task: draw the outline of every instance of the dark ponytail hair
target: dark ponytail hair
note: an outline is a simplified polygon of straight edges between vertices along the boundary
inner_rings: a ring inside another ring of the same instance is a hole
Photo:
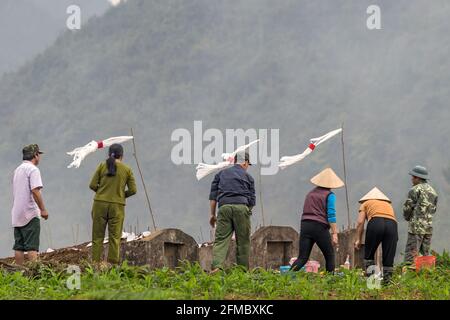
[[[115,176],[116,174],[116,159],[120,159],[123,155],[124,151],[123,152],[123,147],[119,144],[114,144],[110,146],[109,151],[108,153],[109,157],[106,161],[106,163],[108,170],[107,176]]]

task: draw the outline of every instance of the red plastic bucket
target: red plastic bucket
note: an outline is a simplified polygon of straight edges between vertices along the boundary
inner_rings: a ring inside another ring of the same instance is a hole
[[[432,255],[430,256],[419,256],[415,258],[415,260],[416,272],[417,272],[424,268],[434,268],[436,263],[436,257]]]

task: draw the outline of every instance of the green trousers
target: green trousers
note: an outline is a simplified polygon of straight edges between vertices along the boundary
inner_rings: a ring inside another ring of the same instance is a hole
[[[250,209],[245,205],[222,205],[219,209],[216,226],[215,237],[213,248],[213,257],[212,268],[222,268],[227,255],[231,238],[234,230],[236,237],[236,260],[237,264],[248,268],[249,264],[250,240],[251,226],[250,218],[251,214]]]
[[[108,262],[118,264],[120,259],[120,243],[123,227],[125,212],[124,205],[99,201],[94,201],[92,212],[93,225],[92,230],[92,260],[95,262],[101,262],[103,251],[103,245],[106,229],[108,227],[109,246],[108,251]]]

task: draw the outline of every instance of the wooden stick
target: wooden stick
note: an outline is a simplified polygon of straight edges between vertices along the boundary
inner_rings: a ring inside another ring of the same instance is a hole
[[[132,139],[133,145],[133,155],[136,161],[137,167],[140,175],[144,190],[146,198],[152,221],[153,229],[153,231],[157,231],[155,230],[157,229],[153,213],[151,206],[149,197],[145,182],[143,176],[137,155],[136,149],[135,138],[134,133],[132,127],[131,129],[131,134],[133,137],[133,141]]]
[[[350,212],[349,199],[348,190],[347,179],[346,164],[345,153],[344,134],[344,123],[342,123],[342,132],[341,136],[342,148],[343,168],[344,172],[344,181],[345,185],[346,201],[347,211],[348,223],[348,227],[350,230],[351,224]]]

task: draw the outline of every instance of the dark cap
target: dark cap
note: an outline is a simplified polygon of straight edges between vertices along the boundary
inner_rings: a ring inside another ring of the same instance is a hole
[[[41,152],[38,145],[36,144],[32,144],[25,146],[22,151],[24,155],[28,155],[43,154],[42,150]]]
[[[240,152],[236,154],[235,159],[235,163],[241,163],[247,161],[248,161],[249,165],[252,165],[250,161],[250,157],[248,152]]]

